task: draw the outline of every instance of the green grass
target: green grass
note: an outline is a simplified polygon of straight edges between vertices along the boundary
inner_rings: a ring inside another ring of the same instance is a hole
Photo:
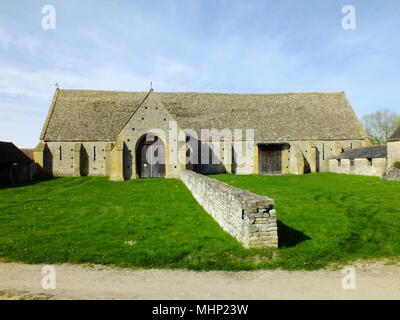
[[[374,177],[343,175],[332,173],[320,173],[305,175],[264,176],[258,175],[245,176],[241,175],[217,175],[212,177],[240,188],[246,189],[261,195],[266,195],[274,199],[280,230],[278,234],[280,238],[281,246],[279,258],[281,267],[291,269],[313,269],[323,267],[331,263],[344,263],[359,259],[398,258],[400,254],[400,182],[387,181]]]
[[[245,249],[233,238],[224,232],[208,214],[198,205],[189,192],[179,180],[169,179],[144,179],[121,182],[111,182],[102,177],[60,178],[0,189],[0,256],[7,259],[33,263],[81,263],[110,264],[122,267],[153,268],[184,268],[196,270],[248,270],[265,268],[302,269],[316,269],[332,263],[344,263],[356,259],[385,258],[398,257],[400,253],[400,183],[380,180],[376,178],[330,174],[315,174],[298,176],[264,176],[214,175],[217,179],[262,195],[267,195],[275,199],[279,223],[280,249]]]

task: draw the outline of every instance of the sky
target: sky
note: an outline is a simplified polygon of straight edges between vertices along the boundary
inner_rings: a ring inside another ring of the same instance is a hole
[[[151,80],[155,91],[183,91],[245,93],[324,92],[344,91],[359,118],[380,109],[389,109],[400,113],[400,1],[396,0],[283,0],[279,1],[257,0],[166,0],[162,1],[84,0],[15,0],[0,2],[0,141],[10,141],[21,147],[31,148],[36,146],[54,94],[56,82],[63,89],[84,89],[130,91],[148,91]],[[347,15],[341,11],[344,5],[354,6],[356,21],[355,29],[343,29],[341,20]],[[45,5],[55,6],[55,29],[43,29],[42,20],[47,14],[41,11]]]

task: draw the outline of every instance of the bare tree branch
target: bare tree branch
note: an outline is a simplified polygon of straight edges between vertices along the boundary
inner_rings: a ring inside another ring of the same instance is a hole
[[[388,109],[384,109],[368,115],[362,116],[362,122],[367,131],[372,144],[385,144],[388,139],[393,132],[400,126],[400,114],[394,112]]]

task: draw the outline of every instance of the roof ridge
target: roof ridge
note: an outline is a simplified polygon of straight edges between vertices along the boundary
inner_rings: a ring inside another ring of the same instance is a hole
[[[210,94],[217,95],[269,95],[267,96],[274,95],[290,95],[303,94],[307,95],[316,94],[344,94],[344,91],[336,92],[293,92],[273,93],[239,93],[219,92],[198,92],[194,91],[180,92],[165,92],[159,91],[161,92],[154,92],[157,94],[197,94],[212,95]]]
[[[144,93],[149,92],[145,90],[141,91],[127,91],[111,90],[107,90],[99,89],[101,90],[95,89],[57,89],[61,91],[72,92],[98,92],[115,93]]]
[[[153,90],[154,93],[159,94],[196,94],[213,95],[217,94],[218,95],[286,95],[307,94],[305,95],[312,94],[344,94],[344,91],[320,92],[274,92],[270,93],[260,92],[256,93],[236,92],[215,92],[193,91],[157,91]],[[146,93],[149,92],[145,90],[141,91],[127,91],[95,89],[58,89],[59,91],[74,92],[94,92],[117,93]]]

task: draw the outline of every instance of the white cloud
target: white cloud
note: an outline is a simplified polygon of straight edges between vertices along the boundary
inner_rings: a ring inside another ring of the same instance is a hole
[[[0,28],[0,42],[2,49],[6,51],[14,47],[18,49],[27,50],[31,54],[35,54],[40,45],[41,45],[41,41],[37,37],[28,35],[24,35],[16,32],[12,32],[3,28]]]

